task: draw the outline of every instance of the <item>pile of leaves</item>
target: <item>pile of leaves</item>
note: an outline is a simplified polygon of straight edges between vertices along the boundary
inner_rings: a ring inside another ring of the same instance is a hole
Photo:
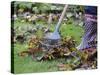
[[[24,56],[26,52],[27,53],[29,54],[27,55],[31,55],[33,59],[37,60],[38,61],[52,60],[60,58],[64,58],[66,61],[64,64],[62,63],[58,65],[57,64],[58,70],[68,70],[83,69],[93,69],[91,68],[95,69],[97,65],[97,54],[96,54],[97,52],[95,48],[93,52],[85,50],[81,51],[76,49],[75,45],[76,41],[72,38],[74,37],[66,37],[61,39],[61,45],[59,47],[55,47],[48,49],[50,50],[45,51],[40,42],[42,40],[36,37],[32,37],[34,38],[31,38],[28,44],[28,46],[29,44],[28,51],[24,51],[18,54],[21,56]],[[41,52],[41,55],[35,55],[40,52]]]

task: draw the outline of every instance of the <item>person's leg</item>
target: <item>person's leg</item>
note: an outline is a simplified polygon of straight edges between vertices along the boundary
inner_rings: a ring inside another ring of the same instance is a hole
[[[85,31],[84,35],[80,44],[77,48],[77,49],[82,50],[89,48],[96,48],[97,44],[96,45],[97,32],[97,22],[95,22],[85,19],[84,29]]]

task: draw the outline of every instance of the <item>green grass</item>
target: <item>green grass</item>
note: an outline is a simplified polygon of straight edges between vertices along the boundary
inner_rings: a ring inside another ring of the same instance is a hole
[[[60,64],[62,60],[63,61],[65,59],[60,59],[48,61],[42,61],[40,62],[32,60],[31,56],[27,56],[23,57],[18,56],[18,53],[22,51],[27,49],[27,45],[23,44],[17,44],[19,43],[15,44],[14,51],[14,69],[15,71],[13,72],[18,73],[25,73],[38,72],[48,72],[57,71],[57,65],[59,62]]]
[[[17,73],[25,73],[40,72],[48,72],[57,71],[58,69],[57,68],[57,64],[60,63],[62,62],[60,61],[67,62],[62,59],[53,60],[49,61],[43,61],[39,62],[35,61],[32,60],[31,56],[27,56],[23,57],[18,56],[18,53],[22,51],[27,50],[27,44],[25,43],[26,44],[22,44],[16,43],[14,46],[14,72]],[[63,24],[60,29],[61,33],[61,34],[63,37],[68,36],[73,36],[77,42],[77,44],[79,44],[81,40],[81,38],[80,38],[83,34],[83,29],[81,27],[73,25],[72,24],[68,25]],[[22,26],[29,25],[29,23],[25,23],[15,22],[15,26]],[[54,24],[51,29],[53,32],[54,28]],[[41,35],[39,33],[40,31],[36,34],[39,35]]]
[[[63,25],[61,28],[61,33],[62,37],[70,36],[74,37],[74,38],[77,42],[77,44],[79,44],[81,40],[81,36],[83,35],[83,31],[82,27],[76,25],[72,25],[71,24],[67,25]]]

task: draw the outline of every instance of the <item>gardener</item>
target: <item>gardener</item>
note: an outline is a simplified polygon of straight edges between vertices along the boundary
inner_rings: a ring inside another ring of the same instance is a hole
[[[84,14],[85,12],[84,17],[84,28],[85,32],[81,42],[79,46],[78,45],[77,49],[82,50],[87,50],[92,51],[96,50],[97,44],[96,42],[97,38],[97,7],[95,6],[85,6],[84,9]]]

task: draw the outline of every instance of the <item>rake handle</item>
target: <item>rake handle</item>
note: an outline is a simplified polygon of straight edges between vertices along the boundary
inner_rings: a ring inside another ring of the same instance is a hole
[[[61,23],[65,15],[66,11],[68,7],[68,5],[65,5],[65,6],[61,15],[56,27],[57,32],[58,31],[61,25]]]

